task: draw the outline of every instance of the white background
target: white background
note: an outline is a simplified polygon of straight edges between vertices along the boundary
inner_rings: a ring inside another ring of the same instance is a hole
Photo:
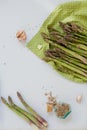
[[[0,0],[0,96],[4,96],[6,99],[8,95],[9,95],[13,97],[13,99],[18,105],[22,106],[18,99],[17,100],[16,92],[19,91],[22,93],[28,103],[41,115],[45,118],[46,118],[49,124],[49,129],[56,130],[70,130],[87,130],[87,96],[87,84],[79,84],[69,81],[61,76],[57,73],[48,65],[42,61],[38,58],[31,52],[25,47],[25,43],[21,43],[17,40],[15,35],[18,30],[23,29],[27,32],[28,39],[26,40],[28,41],[32,38],[39,29],[43,22],[58,4],[65,2],[64,0],[59,1],[57,0],[4,0]],[[48,91],[52,91],[54,95],[58,95],[57,96],[60,101],[64,101],[68,103],[70,103],[72,110],[72,114],[65,120],[61,120],[56,117],[55,114],[48,114],[46,111],[46,98],[44,95],[45,92],[50,92]],[[2,104],[0,100],[0,130],[31,130],[31,127],[24,121],[16,115],[11,111],[3,104]],[[75,99],[77,95],[79,95],[82,94],[83,96],[83,100],[81,104],[77,104]]]

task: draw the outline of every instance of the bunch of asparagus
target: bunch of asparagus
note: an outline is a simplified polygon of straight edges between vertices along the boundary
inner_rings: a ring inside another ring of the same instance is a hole
[[[62,28],[63,32],[58,31],[58,30],[51,27],[48,27],[48,31],[49,33],[47,34],[43,32],[41,34],[46,43],[50,44],[49,45],[49,49],[45,51],[45,57],[43,59],[48,62],[51,61],[53,61],[54,62],[57,69],[58,70],[61,72],[68,74],[71,74],[79,79],[81,79],[85,82],[87,82],[87,30],[84,28],[80,26],[73,22],[64,23],[60,22],[59,23],[60,27]]]
[[[33,127],[34,130],[46,130],[48,125],[47,121],[41,117],[41,116],[37,114],[37,112],[32,109],[25,101],[22,96],[18,91],[17,94],[17,95],[21,102],[25,107],[28,111],[28,112],[24,110],[14,103],[11,97],[9,95],[8,98],[8,103],[2,96],[1,98],[2,102],[9,108],[22,118],[28,123],[29,123],[30,126]]]

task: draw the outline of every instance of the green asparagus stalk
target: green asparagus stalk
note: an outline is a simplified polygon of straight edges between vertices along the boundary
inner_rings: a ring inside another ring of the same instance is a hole
[[[77,33],[78,35],[78,33],[82,35],[87,36],[87,30],[80,26],[75,23],[71,22],[63,23],[64,22],[59,22],[59,23],[61,27],[64,31],[64,32],[69,33],[67,32],[73,33]]]
[[[58,39],[60,38],[56,35],[52,34],[51,36],[53,36],[53,38],[54,38],[56,42],[61,43],[67,46],[70,44],[71,45],[72,45],[77,48],[82,49],[87,51],[87,46],[83,44],[80,43],[81,41],[79,42],[78,40],[78,43],[74,42],[69,42],[71,41],[68,42],[64,40],[66,39],[63,38]],[[74,41],[77,41],[77,39],[75,40],[74,38]],[[86,53],[87,55],[87,52],[83,52]],[[68,38],[69,40],[71,39],[69,38]],[[84,41],[82,41],[82,42],[83,42]],[[87,43],[86,42],[86,44],[87,44]]]
[[[74,42],[74,46],[80,49],[86,50],[87,51],[87,46],[82,44],[77,44],[77,46]],[[87,52],[85,53],[87,54]]]
[[[61,57],[61,59],[63,59],[75,65],[76,65],[77,68],[78,66],[81,67],[80,70],[81,68],[85,69],[81,71],[87,72],[87,65],[86,65],[82,63],[78,60],[74,58],[69,56],[62,52],[61,51],[60,49],[56,49],[56,48],[53,50],[50,49],[45,52],[45,54],[52,53],[57,59],[57,57]]]
[[[71,22],[71,23],[68,22],[68,23],[62,23],[62,22],[59,22],[60,23],[60,25],[62,27],[63,30],[66,34],[72,34],[74,37],[77,36],[78,38],[81,38],[84,39],[85,41],[87,41],[87,30],[84,29],[85,29],[79,26],[77,24]],[[86,42],[85,42],[86,45]],[[81,39],[80,39],[81,40]],[[84,43],[84,42],[83,43]]]
[[[48,43],[55,47],[59,48],[67,53],[80,60],[84,63],[87,64],[87,59],[75,52],[68,49],[67,48],[57,44],[54,42],[53,42],[46,38],[46,33],[45,36],[43,32],[42,34],[41,34],[44,40]],[[47,36],[48,36],[48,35],[47,34]]]
[[[39,128],[28,118],[22,113],[21,112],[17,110],[9,104],[8,103],[2,96],[1,98],[2,102],[11,110],[14,112],[19,116],[25,120],[34,130],[39,130]]]
[[[51,39],[48,39],[55,42],[58,44],[62,44],[61,45],[67,46],[67,42],[64,38],[60,38],[56,35],[52,34],[51,37]],[[53,39],[52,40],[52,38],[53,38]]]
[[[81,39],[77,39],[71,35],[67,35],[63,37],[68,41],[75,43],[87,45],[87,42]]]
[[[77,60],[71,57],[67,56],[66,55],[65,59],[70,62],[76,65],[78,66],[76,67],[80,66],[79,67],[86,69],[86,70],[83,70],[87,72],[87,67],[87,65],[86,65],[82,63],[78,61],[80,60]]]
[[[87,59],[87,53],[86,49],[87,51],[87,46],[80,44],[76,43],[78,44],[70,42],[66,42],[62,37],[62,39],[58,39],[56,38],[58,37],[54,36],[55,41],[51,40],[53,39],[47,39],[50,40],[56,43],[56,44],[60,44],[65,46],[71,50],[75,51],[76,52],[82,56],[86,57]]]
[[[65,33],[67,33],[67,34],[72,32],[71,28],[70,27],[67,23],[65,24],[61,22],[59,22],[60,27],[62,28]]]
[[[51,27],[48,27],[49,34],[52,35],[52,34],[56,35],[61,38],[62,36],[63,38],[64,34],[55,29]]]
[[[78,68],[76,64],[75,66],[72,61],[72,63],[69,61],[68,60],[66,57],[64,59],[63,55],[59,55],[61,54],[57,55],[53,52],[54,53],[50,53],[48,50],[45,54],[46,57],[53,58],[55,60],[57,60],[66,64],[76,69],[78,69],[77,71],[81,74],[87,77],[87,73],[86,75],[87,71],[87,70],[80,68],[81,67]]]
[[[52,38],[54,38],[56,42],[61,43],[62,42],[64,45],[68,45],[70,43],[70,40],[73,45],[78,48],[84,49],[83,50],[87,50],[87,46],[86,45],[87,45],[87,42],[81,41],[81,40],[75,39],[75,37],[74,38],[70,36],[70,37],[69,36],[59,37],[59,34],[55,34],[55,32],[52,32],[50,34],[52,36]],[[67,41],[64,40],[67,39]],[[75,41],[75,42],[72,42],[72,41]],[[85,43],[85,44],[82,44],[82,43]],[[69,42],[67,42],[69,40]],[[64,39],[64,38],[66,38]],[[83,39],[84,40],[84,39]],[[80,43],[81,43],[81,44]],[[86,45],[85,44],[86,44]]]
[[[68,44],[67,43],[63,37],[64,37],[64,34],[63,34],[57,30],[53,28],[49,27],[51,28],[48,28],[50,37],[49,41],[50,40],[57,42],[59,45],[59,43],[64,45]],[[41,34],[44,35],[46,34]]]
[[[84,69],[80,67],[78,68],[79,63],[78,65],[75,61],[73,62],[74,61],[69,59],[66,57],[64,58],[62,58],[64,62],[77,69],[85,73],[86,74],[87,74],[87,70]],[[60,57],[60,59],[61,59],[61,58]]]
[[[81,48],[77,45],[73,45],[72,43],[69,43],[67,46],[67,48],[77,53],[82,56],[87,58],[87,51],[86,51],[82,49],[79,49]]]
[[[66,45],[64,44],[67,48],[73,51],[86,58],[87,58],[87,51],[86,51],[82,49],[80,49],[78,45],[74,45],[73,43],[70,43]],[[71,56],[71,55],[66,53],[67,55]],[[74,57],[74,58],[75,58],[76,57]],[[73,56],[72,56],[72,57],[73,57]]]
[[[49,34],[55,38],[56,38],[56,40],[60,39],[61,38],[66,38],[67,40],[75,42],[76,45],[76,43],[80,43],[86,45],[87,45],[87,36],[79,35],[81,34],[75,33],[69,34],[65,36],[63,33],[62,35],[60,31],[59,33],[59,31],[55,29],[50,27],[48,30],[49,30]],[[86,46],[85,45],[85,47],[86,47]],[[82,47],[82,49],[83,49],[83,48]]]
[[[77,33],[75,33],[74,32],[73,37],[76,37],[78,39],[83,40],[87,42],[87,36],[82,35]]]
[[[54,38],[52,39],[53,42],[53,39],[55,40],[55,42],[57,42],[59,44],[59,43],[66,46],[66,47],[69,47],[70,46],[70,49],[72,49],[73,48],[76,52],[79,52],[80,54],[87,54],[87,46],[83,44],[75,43],[74,42],[71,42],[69,41],[68,43],[67,41],[66,42],[64,38],[59,38],[59,36],[52,33],[51,33],[52,38]],[[51,39],[49,38],[50,41]],[[70,38],[68,38],[70,40]],[[85,52],[84,50],[86,50]],[[71,46],[70,45],[71,45]],[[81,52],[81,53],[80,52]]]
[[[61,65],[79,74],[83,76],[84,76],[85,79],[87,79],[87,74],[78,69],[73,67],[74,66],[69,66],[71,65],[67,63],[69,62],[64,62],[64,60],[56,59],[47,57],[47,59],[45,56],[44,60],[47,61],[52,61],[59,64],[60,65]]]
[[[35,125],[37,125],[38,128],[43,129],[45,127],[34,117],[32,116],[34,115],[32,115],[21,108],[15,104],[14,103],[12,100],[13,99],[9,96],[8,95],[8,100],[12,107],[19,111],[32,121]]]
[[[86,68],[85,67],[87,68],[87,65],[83,64],[79,59],[74,58],[72,55],[68,55],[68,53],[67,53],[62,50],[58,48],[55,48],[51,51],[56,50],[54,51],[58,54],[64,54],[62,55],[72,59],[77,62],[80,63],[82,63],[82,64],[86,66],[82,68]],[[50,50],[52,49],[47,49]]]
[[[68,24],[71,29],[71,30],[76,32],[81,32],[84,31],[84,28],[76,24],[75,22],[67,22],[67,23],[65,23],[66,26]],[[64,24],[63,22],[62,24]],[[86,31],[86,30],[85,31]]]
[[[68,27],[71,27],[72,31],[78,33],[76,34],[80,34],[87,37],[87,30],[84,28],[80,26],[75,23],[71,22],[69,22],[65,24],[71,25]]]
[[[72,67],[79,70],[79,73],[84,75],[85,76],[87,76],[87,70],[84,69],[79,67],[80,68],[78,68],[77,64],[76,66],[72,60],[72,64],[70,60],[69,62],[69,59],[60,54],[58,55],[56,55],[54,51],[53,53],[51,52],[50,54],[49,50],[45,53],[46,57],[53,58],[66,64],[67,64]],[[80,71],[81,71],[81,72],[80,73]],[[84,73],[85,74],[83,74],[83,73]]]
[[[87,78],[75,72],[70,70],[70,69],[65,68],[67,67],[60,66],[62,67],[57,67],[57,68],[59,71],[67,74],[71,74],[76,77],[80,79],[81,79],[86,82],[87,80]]]
[[[48,125],[47,121],[44,119],[39,115],[38,114],[38,113],[29,106],[23,98],[21,94],[18,92],[17,91],[17,95],[21,102],[25,107],[34,117],[38,119],[38,121],[40,121],[43,125],[47,127]]]
[[[78,45],[77,47],[87,51],[87,46],[79,44]]]
[[[67,45],[68,46],[69,45],[73,46],[77,49],[81,50],[81,53],[87,54],[87,46],[82,44],[77,44],[72,42],[68,42]]]

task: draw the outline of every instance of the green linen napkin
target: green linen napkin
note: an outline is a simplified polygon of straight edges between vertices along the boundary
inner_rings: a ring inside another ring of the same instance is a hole
[[[45,49],[46,51],[49,47],[47,43],[43,40],[41,36],[41,32],[49,33],[48,32],[47,27],[50,26],[54,27],[60,30],[58,23],[60,21],[64,22],[75,21],[77,23],[83,25],[81,26],[85,26],[86,29],[87,27],[87,0],[83,1],[84,0],[80,1],[75,1],[67,2],[63,4],[57,6],[55,10],[50,14],[43,24],[39,31],[27,45],[27,49],[28,48],[39,57],[42,59],[44,56]],[[58,72],[67,78],[76,82],[84,82],[83,80],[72,75],[68,74],[62,73],[57,70]],[[49,62],[49,65],[50,63],[53,67],[54,68],[56,69],[55,64],[53,62]],[[38,45],[42,45],[42,48],[40,49],[38,49]]]

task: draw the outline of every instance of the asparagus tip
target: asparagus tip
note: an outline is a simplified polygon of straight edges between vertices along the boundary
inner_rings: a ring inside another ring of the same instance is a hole
[[[46,35],[44,32],[41,32],[41,36],[44,38]]]
[[[12,98],[9,96],[8,95],[8,100],[11,105],[13,104]]]
[[[17,90],[17,95],[20,96],[20,94]]]
[[[64,25],[64,23],[60,21],[59,20],[59,24],[62,28]]]
[[[6,101],[2,96],[1,98],[2,101],[5,105]]]
[[[22,97],[20,93],[18,92],[17,91],[17,95],[20,100]]]

